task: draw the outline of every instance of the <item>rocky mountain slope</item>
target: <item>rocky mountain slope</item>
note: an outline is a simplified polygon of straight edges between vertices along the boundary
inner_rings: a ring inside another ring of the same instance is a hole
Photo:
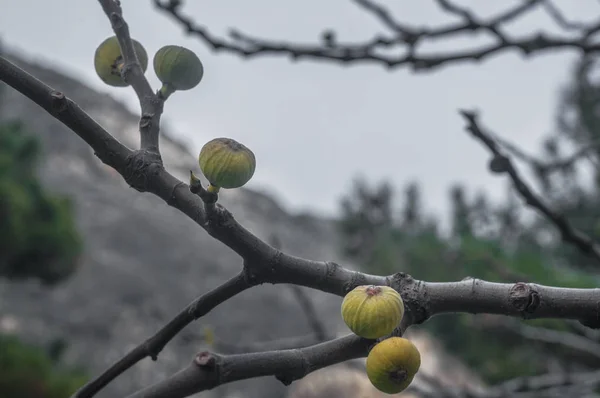
[[[193,299],[229,278],[241,269],[240,258],[197,226],[185,216],[150,194],[142,194],[128,187],[117,173],[101,163],[81,139],[25,97],[6,87],[0,119],[18,118],[23,120],[28,130],[42,139],[45,151],[40,174],[48,188],[72,197],[76,206],[78,225],[85,238],[85,250],[79,270],[70,280],[52,289],[46,289],[33,282],[10,284],[0,281],[0,331],[17,332],[29,341],[44,344],[56,338],[63,338],[70,342],[64,358],[67,362],[84,366],[95,376],[130,349],[148,337]],[[187,328],[164,349],[157,362],[146,359],[111,384],[99,397],[117,397],[154,382],[180,369],[203,347],[203,326],[211,325],[223,341],[246,343],[278,339],[312,333],[289,286],[263,285],[237,296]],[[327,220],[289,214],[266,194],[241,189],[224,191],[220,199],[247,228],[265,240],[275,233],[288,253],[304,257],[337,261],[351,267],[336,251],[338,245],[333,223]],[[10,59],[41,80],[66,94],[130,148],[138,145],[137,118],[120,103],[58,72],[10,55]],[[258,398],[285,397],[289,390],[271,377],[226,385],[200,395],[204,397],[239,397]],[[166,168],[185,181],[190,168],[197,169],[196,157],[163,132],[161,147]],[[339,316],[340,298],[310,290],[310,295],[328,329],[338,334],[348,333]],[[441,350],[424,352],[423,366],[439,372]],[[461,367],[452,366],[467,379],[472,378]]]

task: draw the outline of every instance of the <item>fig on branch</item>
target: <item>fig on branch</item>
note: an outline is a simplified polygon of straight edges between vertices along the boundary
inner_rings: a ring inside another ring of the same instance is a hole
[[[380,342],[371,349],[366,361],[366,367],[367,375],[374,387],[383,392],[389,394],[396,394],[404,390],[409,386],[420,367],[421,359],[419,351],[412,342],[405,338],[397,337],[391,337]]]
[[[357,287],[348,293],[344,298],[341,308],[341,313],[344,321],[353,333],[361,337],[371,339],[376,339],[390,334],[399,324],[404,314],[404,305],[400,294],[395,290],[388,286],[363,285]]]
[[[203,146],[200,152],[199,159],[199,164],[203,174],[208,180],[210,184],[208,188],[209,192],[218,192],[220,188],[238,188],[244,185],[250,180],[254,173],[256,165],[256,161],[254,153],[248,148],[242,144],[230,138],[217,138],[210,141]]]
[[[202,78],[204,73],[204,69],[200,60],[194,52],[184,47],[172,45],[167,45],[158,50],[154,57],[153,63],[156,75],[163,84],[163,86],[160,91],[165,98],[177,90],[181,91],[191,89],[198,85]]]
[[[97,48],[95,52],[94,61],[95,69],[98,75],[105,84],[117,87],[125,87],[130,85],[121,78],[121,72],[124,65],[124,61],[118,41],[115,35],[104,40]],[[146,71],[148,64],[148,57],[145,49],[137,40],[132,40],[137,57],[143,71]]]

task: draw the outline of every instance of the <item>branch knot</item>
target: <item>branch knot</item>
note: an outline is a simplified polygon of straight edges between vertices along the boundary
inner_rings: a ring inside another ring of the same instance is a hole
[[[138,150],[129,155],[125,164],[125,168],[122,173],[125,180],[131,187],[141,192],[145,192],[149,191],[149,187],[155,177],[163,168],[163,163],[159,154],[144,150]]]
[[[539,306],[540,302],[540,297],[538,292],[529,284],[520,282],[514,284],[509,293],[509,300],[512,306],[518,310],[524,318],[526,318],[535,312]]]
[[[56,91],[54,91],[50,94],[51,98],[51,106],[54,112],[58,114],[59,114],[67,110],[68,106],[68,102],[66,97],[62,92]]]

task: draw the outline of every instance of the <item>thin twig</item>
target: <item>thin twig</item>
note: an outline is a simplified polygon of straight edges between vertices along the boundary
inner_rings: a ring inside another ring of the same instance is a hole
[[[481,128],[477,120],[477,114],[472,111],[461,110],[460,112],[467,122],[466,130],[487,147],[493,156],[490,166],[491,171],[498,173],[507,173],[510,177],[516,190],[517,190],[527,205],[537,210],[541,213],[554,224],[561,234],[563,240],[572,244],[584,253],[600,262],[600,248],[597,243],[581,231],[574,228],[565,217],[549,208],[538,195],[535,194],[528,186],[517,171],[509,157],[501,152],[499,147],[492,137]]]
[[[388,69],[410,66],[415,70],[432,70],[447,64],[454,64],[467,61],[479,62],[493,55],[513,50],[517,50],[525,56],[536,53],[567,48],[586,54],[600,51],[600,45],[591,39],[600,29],[600,20],[594,23],[576,25],[582,28],[579,37],[570,38],[538,32],[516,38],[511,37],[501,32],[502,26],[518,19],[549,0],[529,0],[521,2],[490,18],[479,18],[474,13],[447,0],[435,0],[438,6],[444,11],[458,17],[460,22],[434,27],[416,28],[397,21],[385,7],[370,0],[353,0],[356,4],[377,17],[382,22],[383,26],[392,32],[392,36],[379,34],[368,40],[344,45],[330,39],[337,36],[331,29],[324,29],[326,41],[315,44],[303,44],[274,39],[257,38],[236,29],[231,29],[228,38],[220,38],[182,12],[182,1],[162,0],[153,0],[156,8],[172,19],[183,28],[185,33],[196,37],[213,50],[225,52],[248,59],[260,56],[286,55],[295,61],[301,59],[318,59],[347,65],[368,63],[385,65]],[[472,34],[476,32],[485,32],[493,39],[493,43],[482,46],[476,44],[470,49],[434,54],[417,54],[417,46],[425,41],[443,38],[447,39],[460,34]],[[574,23],[558,19],[559,25],[569,31]],[[558,11],[550,5],[546,12]],[[556,20],[561,14],[552,13]]]

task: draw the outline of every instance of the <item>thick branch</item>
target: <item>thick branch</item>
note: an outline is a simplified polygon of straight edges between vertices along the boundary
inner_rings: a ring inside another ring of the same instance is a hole
[[[273,375],[284,384],[288,385],[314,371],[341,362],[366,356],[372,341],[362,339],[354,335],[347,336],[305,348],[232,355],[222,355],[206,352],[199,353],[190,366],[161,382],[132,394],[128,398],[183,398],[201,391],[209,390],[225,383],[252,378]]]
[[[553,223],[562,235],[563,240],[572,244],[584,253],[597,260],[600,261],[600,248],[597,243],[584,233],[574,228],[564,216],[556,212],[543,202],[544,201],[529,188],[514,166],[510,158],[501,152],[499,146],[491,136],[479,125],[476,112],[471,111],[461,110],[460,113],[465,118],[467,125],[466,129],[477,139],[485,145],[494,157],[490,163],[490,170],[495,173],[505,173],[509,175],[515,188],[519,193],[527,205],[537,210]]]
[[[124,19],[122,13],[122,9],[119,0],[98,0],[110,21],[115,34],[118,40],[124,60],[124,65],[122,73],[123,79],[130,84],[136,93],[140,103],[141,111],[141,117],[139,126],[141,138],[141,149],[157,154],[159,154],[159,140],[160,118],[163,111],[164,100],[159,96],[154,93],[148,81],[145,76],[134,47],[131,38],[128,25]]]
[[[443,11],[460,18],[461,22],[435,27],[417,28],[397,21],[387,9],[372,0],[353,0],[356,4],[379,19],[385,28],[392,32],[392,36],[379,34],[371,39],[359,43],[341,44],[336,41],[336,33],[328,29],[323,30],[323,43],[309,45],[273,39],[260,39],[231,28],[228,39],[220,38],[182,12],[182,1],[164,0],[154,0],[157,9],[172,19],[184,29],[185,33],[195,36],[214,51],[223,51],[245,58],[254,58],[258,56],[287,55],[293,60],[310,58],[345,64],[374,63],[383,65],[391,69],[409,65],[415,70],[424,70],[467,61],[481,61],[493,55],[512,50],[518,50],[524,55],[566,48],[577,50],[581,53],[592,53],[600,50],[600,45],[591,40],[600,28],[600,21],[592,24],[584,24],[566,21],[552,3],[544,8],[562,29],[569,31],[576,29],[580,33],[578,37],[570,38],[537,33],[517,38],[509,37],[501,31],[502,26],[517,19],[538,6],[543,5],[550,0],[532,0],[524,1],[487,20],[479,18],[465,8],[460,7],[447,0],[434,0]],[[418,44],[443,38],[447,39],[460,34],[472,34],[479,31],[487,33],[495,42],[487,45],[437,54],[417,54]],[[393,49],[399,52],[388,55],[381,53]]]

